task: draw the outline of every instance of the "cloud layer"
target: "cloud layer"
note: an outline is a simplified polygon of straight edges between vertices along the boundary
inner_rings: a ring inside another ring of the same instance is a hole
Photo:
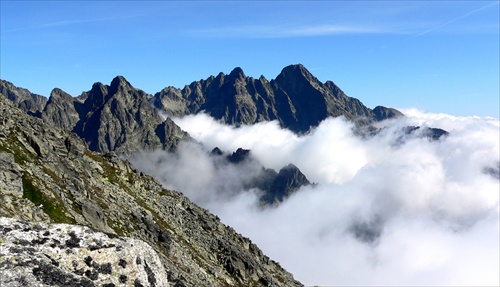
[[[352,133],[352,124],[340,118],[326,120],[308,134],[300,137],[271,122],[237,128],[221,125],[206,115],[188,116],[175,121],[202,144],[184,144],[176,154],[168,154],[160,151],[141,154],[132,160],[137,167],[152,174],[168,187],[182,191],[194,201],[219,216],[222,220],[250,239],[306,285],[471,285],[478,286],[499,284],[499,175],[500,156],[498,119],[428,114],[415,110],[405,110],[406,119],[382,123],[385,127],[375,137],[363,138]],[[304,187],[276,208],[263,208],[258,204],[259,190],[244,190],[244,181],[256,171],[256,165],[222,166],[216,164],[208,153],[214,146],[230,153],[240,147],[252,150],[252,155],[265,166],[277,170],[289,163],[295,164],[316,186]],[[436,142],[417,134],[407,135],[401,132],[401,128],[409,125],[429,126],[448,130],[450,135]]]

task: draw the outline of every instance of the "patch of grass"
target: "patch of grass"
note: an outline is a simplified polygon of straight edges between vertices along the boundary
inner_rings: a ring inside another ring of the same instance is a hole
[[[53,222],[58,223],[67,223],[74,224],[76,223],[74,219],[66,215],[64,205],[56,199],[51,199],[49,198],[33,184],[32,180],[24,173],[22,177],[23,191],[23,197],[28,199],[36,205],[42,205],[44,212],[50,217]]]
[[[29,151],[22,145],[16,137],[14,133],[10,133],[4,143],[0,145],[0,151],[10,153],[14,155],[14,159],[16,163],[21,165],[25,162],[30,161]]]
[[[171,196],[170,192],[165,189],[162,189],[158,194],[161,196]]]

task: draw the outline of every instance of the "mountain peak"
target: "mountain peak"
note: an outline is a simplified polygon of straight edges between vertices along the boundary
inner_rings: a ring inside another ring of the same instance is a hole
[[[121,87],[123,87],[132,88],[131,84],[122,76],[118,75],[120,76],[116,76],[112,81],[110,85],[110,87],[112,91],[116,91]]]
[[[246,76],[243,71],[242,69],[243,68],[237,67],[233,69],[228,76],[231,78],[246,78]]]
[[[67,93],[59,88],[54,88],[51,92],[49,99],[49,101],[56,99],[58,99],[62,98],[66,100],[71,100],[72,98],[72,96]]]
[[[287,66],[282,69],[282,73],[294,73],[307,74],[311,74],[303,65],[299,63],[300,64],[294,64]]]
[[[281,72],[276,79],[276,81],[281,82],[296,81],[300,79],[306,79],[307,81],[311,81],[318,80],[301,64],[293,64],[295,65],[290,65],[283,68]]]

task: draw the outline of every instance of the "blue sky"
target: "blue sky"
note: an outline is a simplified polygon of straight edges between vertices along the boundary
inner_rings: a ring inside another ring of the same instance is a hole
[[[93,83],[98,81],[108,84],[116,75],[124,75],[134,86],[153,94],[168,86],[182,87],[192,82],[221,72],[228,73],[235,67],[241,67],[248,76],[274,79],[286,65],[301,63],[321,81],[332,80],[348,95],[359,99],[369,107],[382,105],[399,108],[415,107],[430,112],[437,112],[466,116],[474,115],[499,117],[500,71],[499,1],[225,1],[5,1],[1,0],[1,25],[0,78],[47,97],[53,88],[58,87],[75,96],[90,89]]]

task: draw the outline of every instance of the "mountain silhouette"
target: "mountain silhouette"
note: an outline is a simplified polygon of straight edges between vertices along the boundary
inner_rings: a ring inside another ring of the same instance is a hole
[[[286,66],[274,80],[268,81],[263,75],[258,79],[246,76],[241,68],[237,67],[227,75],[220,73],[215,77],[211,76],[205,80],[193,82],[182,89],[168,87],[157,93],[150,101],[157,108],[172,116],[180,116],[204,112],[224,123],[233,125],[252,124],[259,122],[277,120],[283,127],[298,133],[304,133],[328,117],[335,117],[342,116],[359,124],[367,124],[403,115],[395,109],[378,106],[373,109],[368,108],[357,99],[347,96],[340,88],[330,81],[322,83],[315,77],[301,64]]]

